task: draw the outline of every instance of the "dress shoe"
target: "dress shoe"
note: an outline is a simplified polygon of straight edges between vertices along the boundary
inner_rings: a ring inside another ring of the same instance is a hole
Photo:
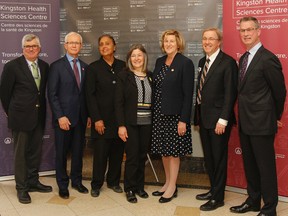
[[[109,185],[106,186],[111,189],[115,192],[118,193],[122,193],[123,191],[123,189],[118,185],[113,186]]]
[[[76,189],[79,193],[84,193],[84,194],[88,193],[88,189],[82,184],[81,183],[77,185],[72,185],[72,188]]]
[[[153,193],[152,191],[152,195],[155,196],[162,196],[165,192],[166,191],[162,192],[158,191],[154,191]]]
[[[212,193],[210,192],[205,193],[196,195],[196,199],[199,200],[210,200],[212,196]]]
[[[133,203],[137,203],[137,199],[134,192],[133,191],[129,191],[127,192],[126,193],[126,198],[128,202]]]
[[[18,201],[23,204],[27,204],[31,203],[31,198],[28,192],[26,191],[17,191],[17,193]]]
[[[64,199],[69,199],[69,190],[67,189],[60,189],[59,192],[59,196]]]
[[[170,198],[166,198],[162,196],[160,197],[159,202],[162,203],[166,203],[171,201],[172,199],[177,197],[178,191],[177,186],[173,194]]]
[[[100,194],[100,189],[98,188],[94,188],[96,189],[91,189],[91,196],[94,197],[98,197]]]
[[[142,190],[138,190],[135,192],[139,197],[144,198],[148,198],[149,196],[147,192],[143,189]]]
[[[204,204],[200,206],[200,210],[203,211],[211,211],[223,206],[224,206],[224,202],[222,201],[210,200]]]
[[[45,193],[48,192],[52,192],[52,187],[50,186],[45,185],[39,182],[38,183],[34,185],[30,185],[29,190],[27,191],[32,192],[41,192]]]
[[[238,206],[234,206],[230,208],[230,211],[234,213],[245,213],[251,211],[255,212],[260,211],[260,206],[253,206],[245,202],[243,203],[242,204]]]

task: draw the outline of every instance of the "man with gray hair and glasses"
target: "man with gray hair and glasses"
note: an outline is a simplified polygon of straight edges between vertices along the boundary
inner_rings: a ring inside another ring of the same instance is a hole
[[[41,158],[43,135],[45,126],[46,112],[46,99],[45,94],[47,77],[49,68],[49,64],[38,58],[41,48],[39,37],[33,34],[28,34],[23,37],[22,41],[23,55],[5,64],[1,78],[0,90],[1,102],[8,119],[8,127],[12,130],[12,134],[14,142],[14,170],[16,185],[17,195],[19,202],[24,204],[31,203],[31,198],[28,192],[51,192],[53,187],[44,185],[40,183],[38,174]]]

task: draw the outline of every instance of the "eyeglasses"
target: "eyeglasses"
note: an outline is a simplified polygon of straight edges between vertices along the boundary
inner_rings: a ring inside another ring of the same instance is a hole
[[[25,45],[24,48],[27,49],[32,49],[30,48],[35,49],[39,48],[39,45]]]
[[[241,33],[245,33],[245,32],[249,33],[259,28],[248,28],[246,29],[239,29],[240,34]]]
[[[79,42],[66,42],[66,44],[71,45],[81,45],[81,43]]]
[[[203,37],[202,40],[203,41],[211,41],[220,40],[218,38],[214,38],[210,37],[210,38]]]

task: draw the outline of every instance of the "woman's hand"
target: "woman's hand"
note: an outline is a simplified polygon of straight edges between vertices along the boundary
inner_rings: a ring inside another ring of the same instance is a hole
[[[118,129],[118,135],[121,139],[122,141],[126,142],[128,137],[128,135],[127,130],[125,126],[120,126]]]
[[[186,132],[186,123],[184,122],[179,121],[178,124],[178,135],[180,136],[184,136]]]
[[[96,121],[95,124],[95,130],[99,133],[97,134],[103,135],[104,134],[105,126],[103,120],[98,120],[100,121]]]

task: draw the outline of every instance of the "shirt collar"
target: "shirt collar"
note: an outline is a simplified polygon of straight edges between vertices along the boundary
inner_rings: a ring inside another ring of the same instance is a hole
[[[220,48],[218,48],[216,52],[215,52],[210,56],[206,55],[206,59],[210,58],[208,59],[210,60],[209,65],[211,65],[213,63],[220,51]]]
[[[246,51],[249,51],[250,55],[253,56],[255,55],[258,50],[262,45],[262,43],[260,42],[258,43],[253,47],[249,50]]]

